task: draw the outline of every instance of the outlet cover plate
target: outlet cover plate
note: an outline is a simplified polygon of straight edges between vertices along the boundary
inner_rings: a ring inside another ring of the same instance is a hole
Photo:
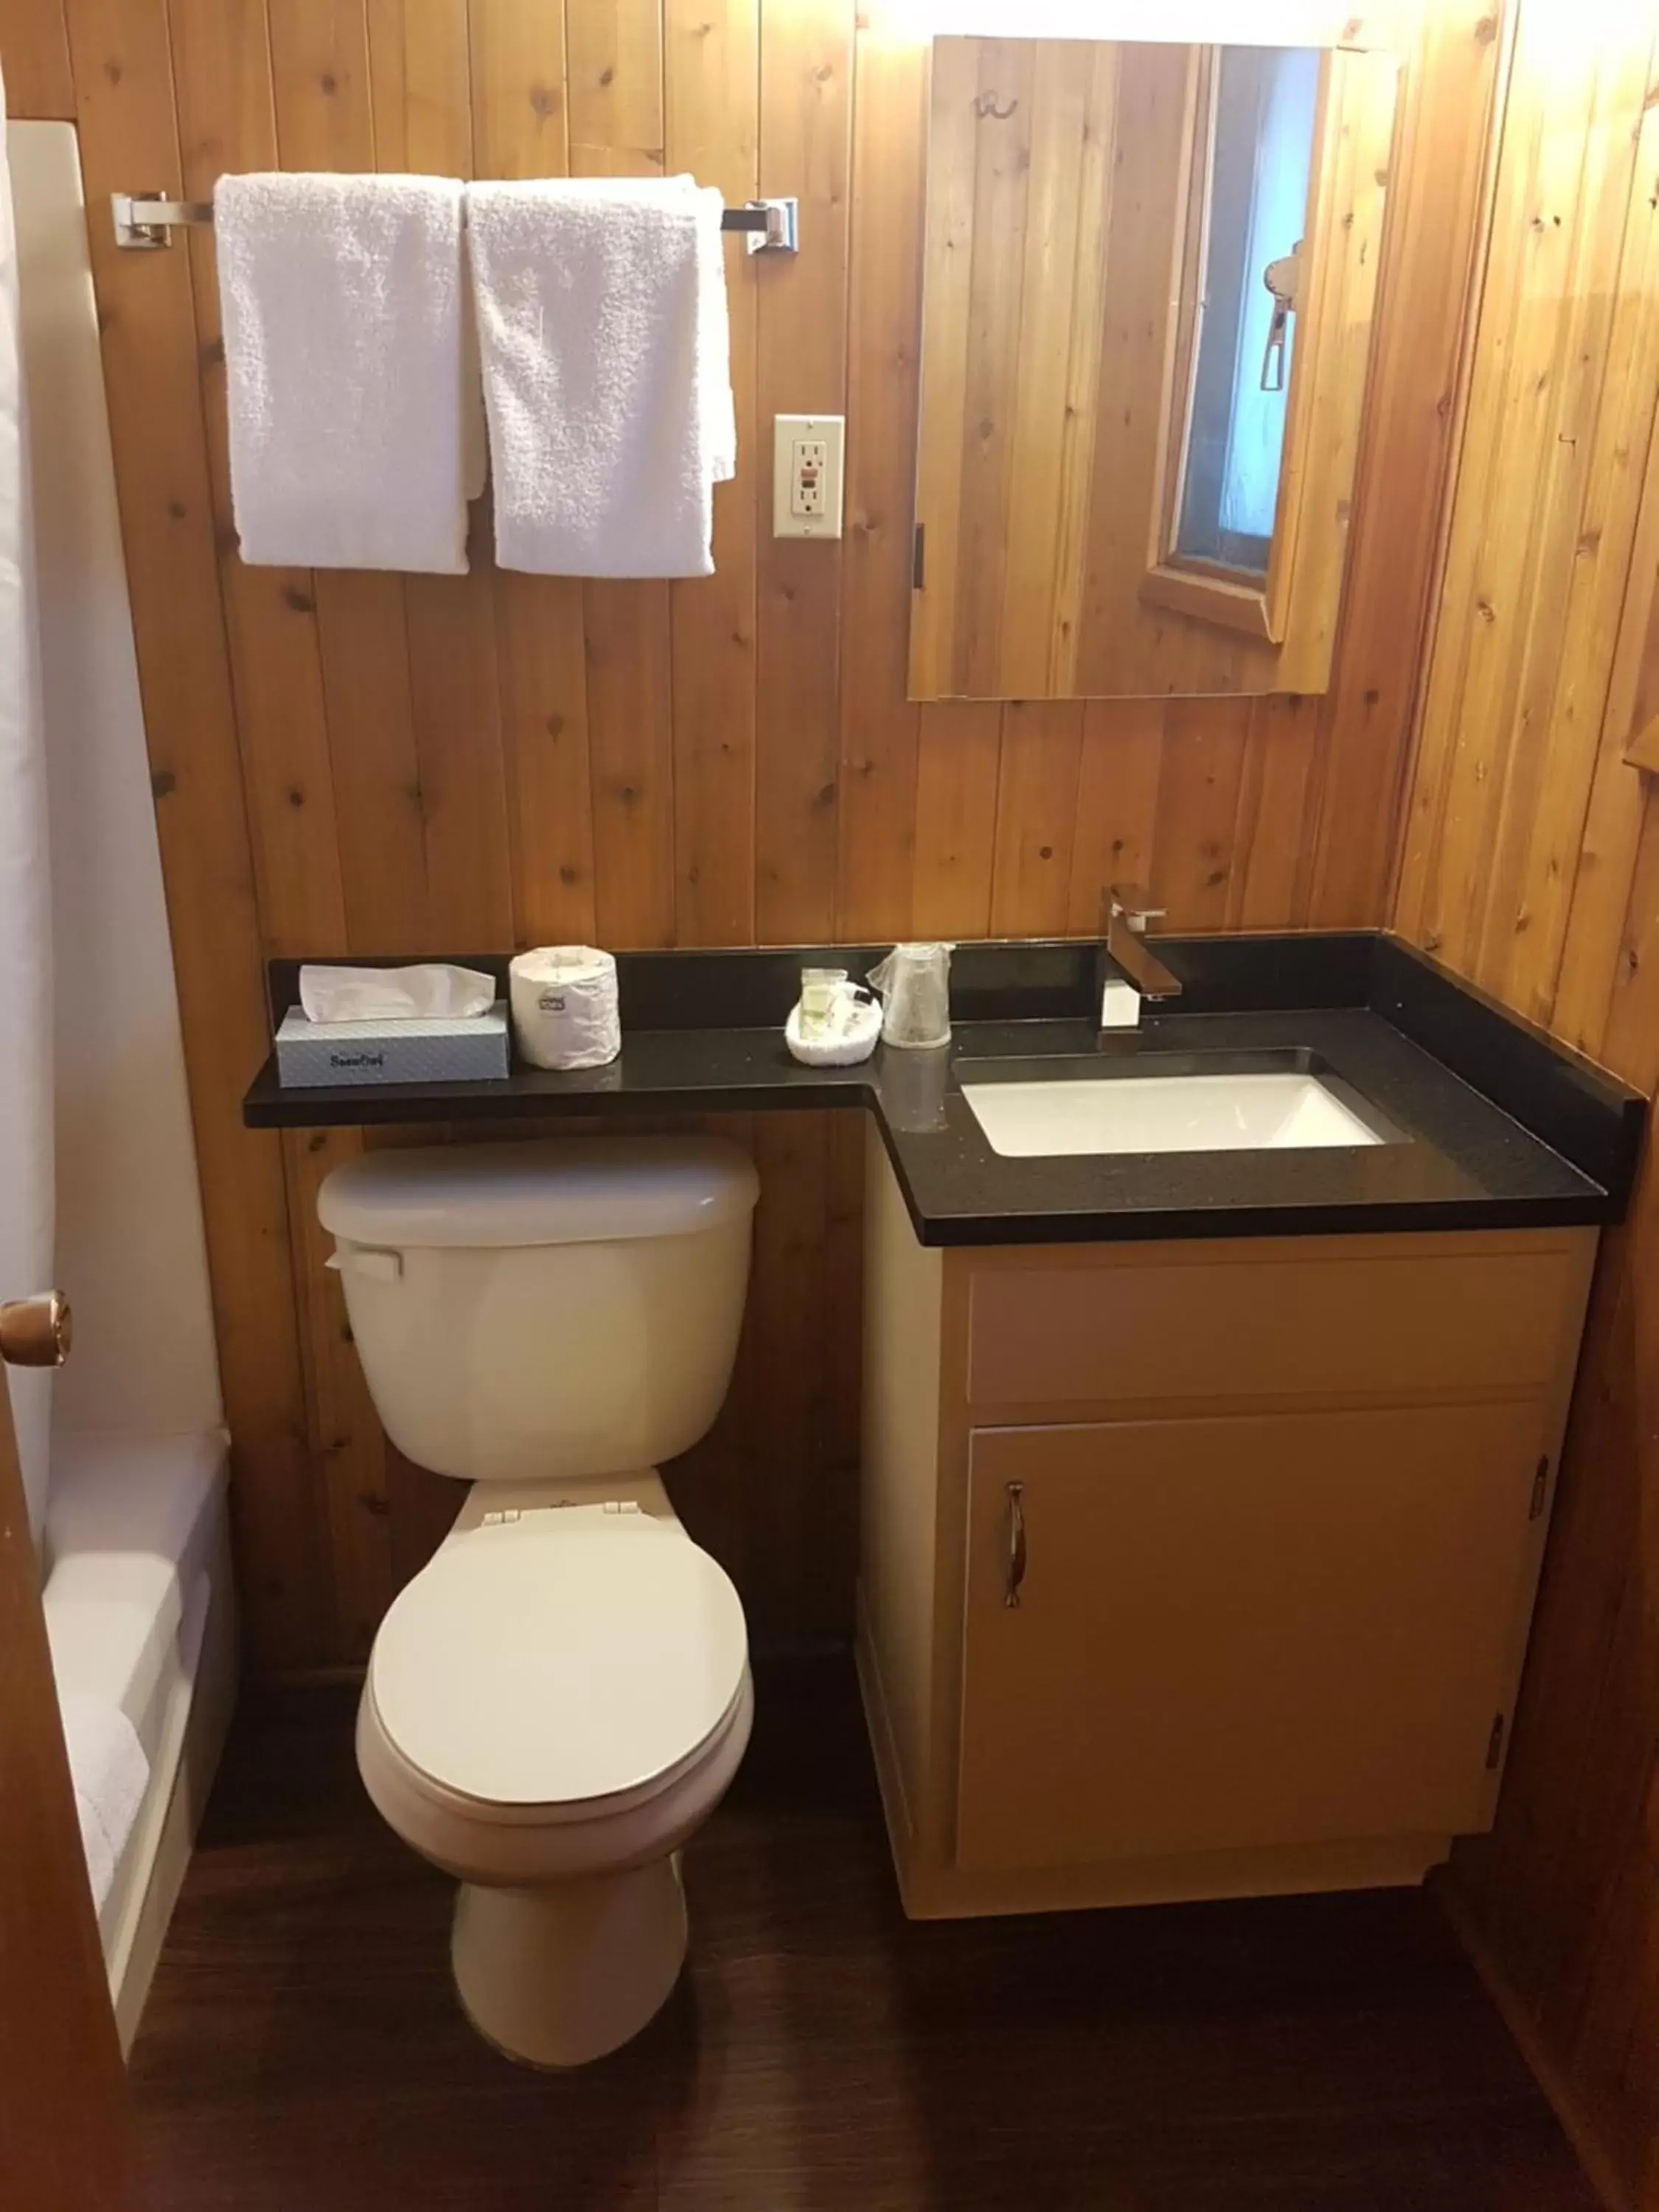
[[[845,418],[838,416],[781,415],[775,416],[774,492],[774,535],[777,538],[838,538],[842,535]],[[801,512],[804,502],[798,498],[797,449],[803,446],[822,446],[823,464],[814,495],[816,511]]]

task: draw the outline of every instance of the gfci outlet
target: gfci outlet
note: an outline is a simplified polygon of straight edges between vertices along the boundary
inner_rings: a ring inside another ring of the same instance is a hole
[[[844,459],[844,417],[781,415],[775,417],[774,535],[777,537],[839,538],[842,533]]]

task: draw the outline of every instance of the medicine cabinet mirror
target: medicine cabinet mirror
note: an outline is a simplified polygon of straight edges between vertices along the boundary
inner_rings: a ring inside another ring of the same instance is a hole
[[[1321,691],[1329,682],[1376,298],[1398,69],[1385,50],[945,37],[933,46],[910,685],[912,697],[1020,698]]]

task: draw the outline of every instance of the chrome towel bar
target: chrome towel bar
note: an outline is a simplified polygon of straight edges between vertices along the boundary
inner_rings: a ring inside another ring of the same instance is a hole
[[[110,196],[116,246],[125,250],[154,250],[170,246],[174,229],[211,226],[213,216],[211,204],[171,199],[160,193],[113,193]],[[722,230],[744,234],[748,252],[775,252],[793,253],[799,250],[799,200],[793,197],[757,200],[723,211]]]

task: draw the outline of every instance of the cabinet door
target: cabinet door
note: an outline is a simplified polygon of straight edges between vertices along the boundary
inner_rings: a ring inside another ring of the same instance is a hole
[[[1395,1835],[1455,1833],[1486,1825],[1492,1780],[1486,1764],[1494,1717],[1509,1702],[1516,1626],[1532,1569],[1529,1507],[1542,1416],[1533,1401],[975,1431],[971,1448],[957,1837],[959,1863],[988,1869]],[[1024,1557],[1016,1606],[1007,1603],[1018,1535],[1015,1484]]]

